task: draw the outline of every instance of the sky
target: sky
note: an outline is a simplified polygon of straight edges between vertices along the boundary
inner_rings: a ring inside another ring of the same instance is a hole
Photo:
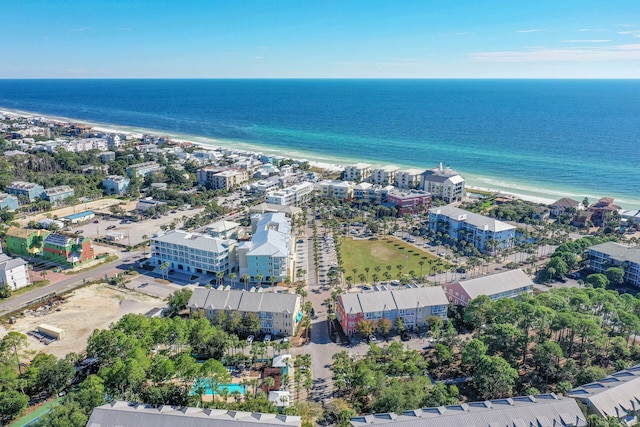
[[[15,0],[2,2],[2,20],[0,42],[0,78],[640,78],[640,0],[294,0]]]

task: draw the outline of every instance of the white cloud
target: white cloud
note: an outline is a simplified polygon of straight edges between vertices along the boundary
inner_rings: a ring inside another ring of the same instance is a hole
[[[539,49],[520,51],[481,52],[469,54],[469,60],[481,62],[579,62],[612,61],[627,60],[636,61],[640,61],[640,44],[632,44],[601,48],[594,48],[556,49]]]
[[[528,33],[539,32],[546,31],[542,29],[525,29],[523,30],[518,30],[515,32],[520,33]]]
[[[581,28],[583,29],[578,29],[577,32],[603,32],[608,31],[607,29],[597,28]]]
[[[93,28],[89,27],[81,27],[79,28],[75,28],[71,29],[71,31],[76,32],[84,32],[93,30]]]
[[[563,43],[606,43],[611,41],[612,40],[604,39],[597,39],[583,40],[578,39],[574,40],[564,40],[560,42]]]
[[[623,31],[619,32],[619,34],[624,35],[630,35],[637,38],[640,38],[640,30],[630,30],[628,31]]]

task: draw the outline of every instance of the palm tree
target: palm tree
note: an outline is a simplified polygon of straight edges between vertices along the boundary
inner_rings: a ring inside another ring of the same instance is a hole
[[[267,392],[269,392],[274,385],[275,383],[274,377],[268,376],[263,380],[263,384],[267,387]]]
[[[162,263],[159,268],[162,274],[162,275],[163,280],[165,276],[165,272],[169,269],[170,263],[167,261],[166,261]]]
[[[260,273],[256,276],[256,280],[258,284],[259,287],[262,282],[262,278],[263,280],[264,276],[262,273]]]
[[[425,263],[425,261],[424,260],[420,260],[418,263],[420,266],[420,275],[422,278],[423,274],[423,266]]]
[[[272,288],[275,288],[275,285],[277,281],[277,278],[274,276],[270,276],[270,281]]]
[[[223,271],[219,271],[221,272],[216,273],[216,276],[218,280],[218,285],[222,285],[223,283],[225,272]]]
[[[234,281],[237,277],[237,274],[233,272],[228,275],[228,276],[231,281],[232,288],[233,286],[234,288]]]
[[[242,277],[242,279],[245,283],[245,291],[248,290],[248,282],[250,278],[250,275],[245,273]]]
[[[366,280],[369,281],[369,273],[371,269],[368,266],[364,268],[364,269],[366,273]]]

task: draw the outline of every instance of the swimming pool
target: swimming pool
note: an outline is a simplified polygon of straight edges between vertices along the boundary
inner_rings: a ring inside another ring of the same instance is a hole
[[[234,383],[222,384],[218,385],[218,390],[212,391],[206,379],[200,378],[195,381],[190,394],[194,395],[198,393],[196,391],[200,385],[205,389],[205,395],[219,394],[219,391],[227,390],[227,393],[230,395],[236,391],[240,394],[244,395],[246,392],[246,387],[242,385]]]

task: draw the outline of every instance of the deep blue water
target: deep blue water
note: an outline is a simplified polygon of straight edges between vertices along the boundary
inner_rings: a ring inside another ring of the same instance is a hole
[[[459,170],[473,185],[551,198],[570,196],[575,198],[613,196],[625,207],[640,207],[640,80],[0,80],[0,108],[28,111],[135,129],[151,129],[218,145],[258,146],[264,151],[339,163],[361,160],[376,164],[396,164],[423,168],[434,167],[441,162]]]

